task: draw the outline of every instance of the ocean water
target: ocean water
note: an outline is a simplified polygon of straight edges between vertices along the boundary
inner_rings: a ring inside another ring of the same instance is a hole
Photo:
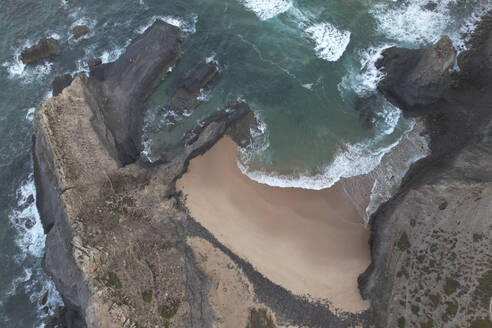
[[[112,1],[92,0],[1,0],[0,5],[0,237],[2,264],[0,268],[0,327],[41,327],[45,318],[62,303],[52,283],[41,269],[45,238],[36,208],[31,152],[32,118],[37,105],[51,96],[50,84],[57,74],[87,72],[87,60],[100,56],[105,63],[116,60],[133,37],[141,33],[158,18],[182,28],[184,56],[147,102],[144,157],[151,161],[159,159],[163,150],[171,152],[184,132],[215,110],[223,108],[229,100],[242,99],[248,102],[262,125],[253,145],[242,152],[238,163],[245,174],[260,182],[278,186],[318,189],[329,187],[341,178],[377,172],[383,177],[388,174],[379,164],[385,154],[395,150],[411,133],[414,123],[404,119],[398,110],[376,94],[376,84],[383,76],[373,67],[382,50],[393,45],[420,47],[436,42],[442,34],[449,34],[461,50],[464,46],[460,34],[472,30],[481,13],[490,6],[490,1],[428,0],[403,1],[381,0],[131,0]],[[175,124],[170,114],[162,110],[180,79],[201,61],[217,61],[220,68],[219,77],[211,90],[202,90],[200,106]],[[20,51],[45,36],[52,36],[59,40],[61,52],[55,59],[35,66],[25,66],[19,59]],[[69,31],[78,24],[88,24],[92,33],[75,41]],[[384,181],[378,180],[372,191],[385,194]],[[425,7],[430,2],[437,4],[431,11]],[[415,159],[408,153],[408,160]]]

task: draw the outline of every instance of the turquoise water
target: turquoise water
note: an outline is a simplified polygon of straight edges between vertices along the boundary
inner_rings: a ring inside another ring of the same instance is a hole
[[[206,0],[128,0],[124,1],[72,0],[68,3],[58,0],[1,0],[0,5],[0,205],[0,239],[2,263],[0,270],[0,327],[36,327],[42,325],[43,318],[62,302],[41,267],[45,237],[33,201],[35,194],[32,179],[31,141],[33,109],[50,95],[50,85],[55,75],[87,71],[86,61],[99,56],[106,62],[116,60],[131,39],[157,19],[163,19],[182,28],[184,32],[183,57],[148,102],[145,133],[146,149],[151,160],[157,159],[161,149],[172,150],[174,144],[196,121],[221,108],[230,100],[240,98],[248,102],[262,124],[263,130],[252,147],[242,152],[241,161],[243,170],[254,179],[275,185],[321,188],[331,185],[339,178],[366,173],[375,167],[383,154],[404,137],[411,125],[402,118],[398,111],[376,95],[375,87],[380,75],[373,66],[380,50],[391,45],[417,47],[435,42],[443,32],[450,34],[458,45],[460,30],[467,30],[467,22],[473,22],[473,12],[479,13],[477,1],[441,1],[433,12],[422,7],[429,1],[420,0],[410,2],[347,0],[316,1]],[[216,60],[220,68],[219,78],[212,90],[204,92],[202,105],[176,126],[171,126],[163,109],[169,99],[169,93],[186,73],[202,60]],[[21,49],[50,34],[59,40],[61,52],[54,60],[34,67],[24,67],[18,59]],[[92,33],[78,41],[72,40],[71,27],[81,23],[89,25]],[[376,97],[364,102],[372,113],[370,122],[355,109],[359,97]],[[39,304],[47,290],[49,296],[46,305]]]

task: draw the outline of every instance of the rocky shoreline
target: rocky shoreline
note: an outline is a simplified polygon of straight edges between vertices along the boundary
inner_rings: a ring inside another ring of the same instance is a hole
[[[372,301],[371,321],[378,327],[442,327],[447,326],[472,327],[492,327],[489,308],[492,297],[492,207],[492,178],[491,130],[492,126],[491,91],[492,64],[489,59],[492,42],[492,27],[489,14],[484,17],[469,43],[470,49],[460,54],[457,60],[459,68],[458,72],[451,72],[455,59],[455,51],[449,39],[445,36],[433,47],[426,50],[387,49],[378,64],[387,75],[378,87],[389,101],[401,108],[407,117],[419,117],[425,120],[427,133],[430,138],[431,155],[413,165],[406,177],[398,193],[371,217],[371,251],[373,262],[358,281],[362,296]]]
[[[492,153],[490,95],[492,64],[480,59],[489,58],[492,33],[487,25],[478,28],[469,51],[459,56],[460,73],[448,73],[455,60],[454,50],[446,37],[429,50],[388,49],[379,64],[387,75],[379,87],[383,94],[409,116],[424,117],[433,155],[414,164],[397,194],[371,217],[371,250],[373,262],[359,280],[361,295],[371,300],[371,309],[360,314],[333,313],[328,306],[295,296],[267,279],[222,244],[188,214],[181,195],[176,193],[175,182],[186,170],[190,160],[211,148],[224,134],[228,134],[241,146],[247,145],[254,118],[246,103],[233,101],[182,137],[177,155],[151,165],[140,161],[144,101],[181,56],[179,28],[157,20],[147,31],[132,41],[124,54],[113,64],[92,64],[90,78],[80,74],[71,82],[68,77],[60,78],[59,95],[46,101],[36,110],[33,146],[38,207],[47,234],[45,266],[63,297],[65,309],[58,323],[66,327],[229,327],[236,317],[245,316],[249,328],[286,326],[331,327],[413,327],[439,327],[449,323],[465,327],[486,327],[490,294],[491,244]],[[218,67],[199,66],[179,91],[179,103],[196,104],[197,91],[213,78]],[[236,308],[215,302],[226,294],[239,304]],[[228,269],[223,272],[216,268],[222,264]],[[228,288],[218,288],[226,280]],[[209,248],[206,256],[199,252]]]

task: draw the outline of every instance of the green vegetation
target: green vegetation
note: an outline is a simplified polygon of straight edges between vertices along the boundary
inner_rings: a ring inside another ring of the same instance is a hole
[[[446,278],[446,282],[444,288],[445,293],[449,296],[450,295],[454,293],[460,285],[459,284],[455,279],[450,278]]]
[[[458,305],[454,303],[450,302],[448,302],[447,305],[446,313],[450,316],[455,316],[458,310]]]
[[[397,244],[398,248],[402,251],[405,251],[409,249],[410,247],[411,246],[406,232],[403,232],[400,238],[400,239]]]
[[[406,322],[405,318],[401,317],[398,320],[398,328],[405,328]]]
[[[412,313],[417,314],[419,313],[420,309],[421,308],[417,305],[413,305],[412,303],[411,308]]]
[[[152,299],[153,293],[151,290],[147,290],[147,291],[142,292],[142,297],[144,302],[149,303],[151,303]]]
[[[446,201],[444,201],[444,202],[440,204],[439,208],[441,211],[445,210],[448,206],[448,202]]]
[[[115,272],[109,272],[108,277],[108,285],[113,287],[117,289],[121,288],[122,286],[121,282]]]
[[[177,311],[177,308],[172,306],[168,306],[162,308],[160,313],[162,317],[163,317],[169,320],[176,315]]]

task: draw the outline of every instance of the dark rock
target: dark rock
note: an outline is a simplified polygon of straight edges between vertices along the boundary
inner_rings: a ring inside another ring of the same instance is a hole
[[[24,226],[28,229],[30,229],[35,226],[36,222],[34,219],[30,218],[26,218],[24,222]]]
[[[277,325],[274,318],[268,310],[264,308],[254,308],[250,310],[249,322],[248,323],[247,328],[277,328]]]
[[[91,74],[92,74],[93,71],[97,66],[102,64],[102,60],[99,58],[95,58],[88,61],[88,66],[90,70]]]
[[[72,75],[68,74],[67,74],[55,77],[54,81],[52,82],[53,96],[58,96],[63,90],[64,89],[72,83],[73,79]]]
[[[85,25],[78,25],[80,26],[75,26],[72,30],[73,36],[74,34],[75,39],[78,39],[85,35],[89,33],[90,31],[89,27]]]
[[[39,304],[42,305],[46,305],[49,293],[50,292],[46,291],[40,300]]]
[[[134,39],[121,57],[113,63],[101,64],[92,68],[89,83],[89,87],[96,96],[95,98],[98,103],[91,106],[104,117],[105,128],[98,131],[109,149],[116,149],[116,153],[111,153],[113,157],[117,158],[122,165],[126,165],[136,161],[142,149],[141,140],[143,124],[143,103],[151,94],[162,78],[181,56],[181,33],[178,28],[162,21],[158,20],[143,33]]]
[[[429,11],[434,11],[437,7],[437,3],[433,2],[431,2],[427,3],[427,4],[423,6],[423,8]]]
[[[196,98],[198,98],[201,89],[206,87],[215,76],[217,74],[218,68],[215,63],[211,62],[212,63],[201,63],[186,77],[184,81],[180,83],[180,87],[172,97],[169,106],[165,109],[174,111],[180,114],[185,110],[190,110],[196,108],[201,102]]]
[[[58,43],[56,39],[50,37],[48,38],[43,38],[35,45],[31,47],[27,48],[22,51],[21,56],[22,61],[26,64],[34,64],[44,59],[50,58],[56,55],[59,51]]]
[[[393,47],[388,49],[383,52],[383,56],[376,64],[377,67],[382,69],[386,74],[384,79],[379,83],[378,88],[386,97],[390,102],[404,110],[413,111],[418,109],[438,102],[442,97],[443,93],[449,85],[451,79],[451,75],[449,71],[454,65],[456,57],[456,52],[449,37],[445,36],[435,45],[427,50],[416,50]]]
[[[253,112],[250,111],[249,113],[245,115],[242,119],[235,121],[230,125],[226,132],[226,134],[230,136],[235,143],[239,146],[243,148],[247,146],[253,142],[253,138],[251,134],[251,130],[259,132],[258,123],[255,117]]]

